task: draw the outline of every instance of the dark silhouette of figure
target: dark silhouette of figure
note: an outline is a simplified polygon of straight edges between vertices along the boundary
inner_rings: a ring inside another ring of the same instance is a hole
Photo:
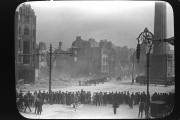
[[[112,105],[114,113],[115,115],[117,110],[117,109],[119,106],[118,101],[116,99],[113,103],[113,107]]]
[[[140,114],[142,119],[144,108],[144,103],[142,102],[140,102],[139,109],[138,117],[140,117]]]

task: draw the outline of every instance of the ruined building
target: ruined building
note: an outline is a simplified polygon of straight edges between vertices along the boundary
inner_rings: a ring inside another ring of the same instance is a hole
[[[35,56],[36,44],[36,16],[34,11],[29,4],[22,4],[19,8],[15,13],[15,56],[16,74],[16,80],[23,79],[24,79],[25,82],[23,83],[33,83],[35,79],[35,75],[36,61],[37,61]]]

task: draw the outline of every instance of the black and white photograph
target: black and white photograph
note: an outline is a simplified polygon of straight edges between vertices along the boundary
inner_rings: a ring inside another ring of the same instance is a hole
[[[16,101],[17,110],[21,116],[31,119],[146,119],[163,118],[170,115],[173,111],[175,98],[175,77],[174,32],[174,23],[173,8],[168,2],[160,1],[37,1],[35,2],[25,2],[17,6],[14,17],[15,69],[15,79]]]

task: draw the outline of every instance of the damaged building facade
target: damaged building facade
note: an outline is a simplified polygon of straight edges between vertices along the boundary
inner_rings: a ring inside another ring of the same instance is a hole
[[[34,11],[29,4],[23,4],[18,8],[20,9],[15,12],[15,55],[16,75],[16,81],[22,79],[24,80],[24,83],[34,83],[35,79],[35,70],[37,67],[36,63],[37,61],[35,56],[36,52],[36,16]]]
[[[98,77],[102,76],[115,77],[120,75],[122,65],[121,64],[119,60],[120,60],[122,49],[123,48],[113,45],[113,43],[104,39],[105,40],[100,40],[100,42],[95,41],[95,39],[91,38],[88,40],[84,40],[80,37],[82,36],[77,36],[75,41],[73,41],[71,49],[73,49],[73,50],[75,54],[74,58],[73,63],[72,69],[75,69],[76,70],[74,74],[76,76],[85,76]],[[127,58],[126,62],[128,62],[128,59],[130,58]],[[120,48],[119,50],[118,52],[118,48]]]

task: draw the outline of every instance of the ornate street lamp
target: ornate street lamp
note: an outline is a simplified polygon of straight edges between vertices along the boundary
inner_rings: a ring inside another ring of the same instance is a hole
[[[146,62],[147,70],[147,89],[146,104],[146,109],[145,107],[146,111],[146,118],[149,118],[149,112],[148,114],[149,110],[150,99],[149,90],[149,81],[150,77],[149,79],[150,69],[150,61],[149,59],[151,50],[154,42],[153,37],[154,39],[154,36],[146,27],[143,32],[139,35],[137,39],[138,41],[137,53],[139,56],[137,56],[137,60],[138,59],[140,58],[140,43],[145,43],[147,45],[146,49],[147,47],[146,51],[147,49],[146,54],[146,60],[147,64]]]

